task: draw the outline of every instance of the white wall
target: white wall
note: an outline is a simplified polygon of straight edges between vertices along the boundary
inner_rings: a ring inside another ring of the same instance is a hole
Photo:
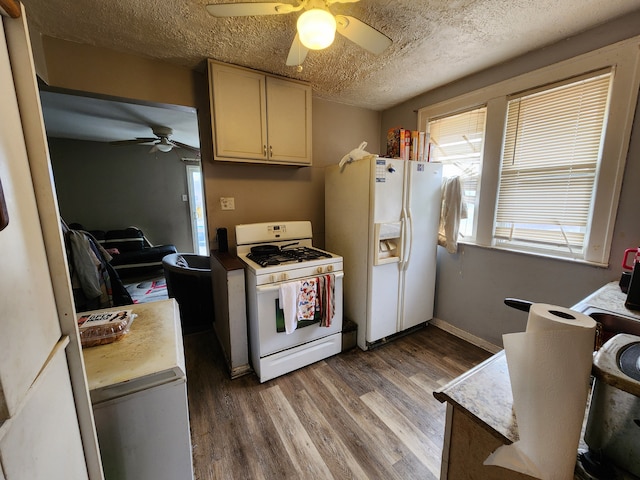
[[[527,314],[503,306],[504,297],[515,297],[570,307],[607,282],[617,280],[621,274],[620,263],[624,249],[640,245],[640,224],[637,209],[640,199],[638,185],[640,177],[640,112],[637,108],[635,117],[619,206],[616,220],[609,268],[599,268],[573,262],[549,259],[461,244],[458,254],[450,255],[442,248],[438,247],[438,261],[435,317],[496,345],[502,345],[502,334],[525,329]],[[628,16],[527,55],[412,99],[382,113],[381,142],[388,128],[398,125],[414,128],[418,124],[415,110],[515,76],[640,34],[640,12]]]

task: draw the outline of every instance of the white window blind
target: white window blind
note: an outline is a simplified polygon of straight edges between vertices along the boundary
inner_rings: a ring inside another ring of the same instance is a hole
[[[590,225],[593,191],[600,158],[610,89],[611,71],[600,72],[525,94],[509,100],[502,157],[494,235],[495,245],[510,246],[527,250],[548,250],[572,257],[582,257]]]
[[[443,163],[443,178],[459,176],[461,180],[463,194],[462,199],[466,206],[467,218],[461,219],[459,231],[459,237],[468,239],[473,237],[473,229],[477,208],[479,184],[482,160],[486,115],[486,106],[472,110],[428,121],[429,141],[431,145],[430,160]]]

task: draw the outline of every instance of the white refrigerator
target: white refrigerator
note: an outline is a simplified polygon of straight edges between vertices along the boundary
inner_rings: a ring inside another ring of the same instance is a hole
[[[442,165],[373,156],[341,166],[336,165],[327,167],[325,177],[325,248],[344,257],[344,316],[358,324],[357,345],[364,350],[374,343],[430,320],[433,316],[435,281],[437,237],[441,197]]]

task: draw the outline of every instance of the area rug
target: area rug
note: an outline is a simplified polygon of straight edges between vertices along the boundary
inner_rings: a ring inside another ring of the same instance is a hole
[[[165,277],[158,277],[156,278],[150,279],[125,285],[126,288],[132,298],[134,304],[144,303],[167,299],[168,295]]]

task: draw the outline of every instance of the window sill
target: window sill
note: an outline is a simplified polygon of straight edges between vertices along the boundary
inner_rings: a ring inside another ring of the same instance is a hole
[[[538,257],[558,261],[576,264],[580,264],[600,268],[608,268],[610,264],[604,263],[591,262],[583,259],[577,259],[552,255],[539,252],[532,252],[520,250],[510,249],[502,247],[481,245],[467,240],[459,240],[457,245],[462,245],[476,247],[482,249],[490,250],[531,257]]]

